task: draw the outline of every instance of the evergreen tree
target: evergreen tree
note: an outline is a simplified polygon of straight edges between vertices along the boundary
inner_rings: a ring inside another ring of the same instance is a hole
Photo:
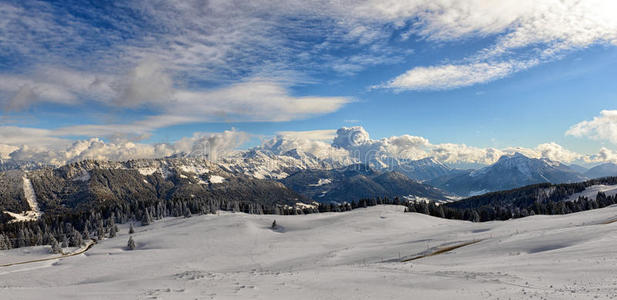
[[[79,247],[83,245],[84,243],[81,233],[78,231],[74,229],[73,234],[71,241],[72,242],[72,246],[77,247]]]
[[[21,228],[18,233],[17,238],[17,247],[21,248],[26,246],[25,235],[23,228]]]
[[[131,235],[130,237],[127,244],[127,249],[130,250],[134,250],[136,247],[135,241],[133,239]]]
[[[116,235],[117,230],[117,226],[116,225],[112,225],[114,226],[111,226],[109,233],[109,237],[112,238],[114,238]]]
[[[63,234],[61,240],[62,240],[61,245],[62,248],[67,248],[69,245],[68,240],[66,236],[66,235]]]
[[[135,232],[133,227],[133,223],[131,223],[130,226],[129,230],[129,234],[133,234]]]
[[[55,237],[52,236],[51,239],[51,252],[54,254],[58,254],[62,253],[62,251],[58,242],[55,238]]]
[[[470,221],[475,222],[480,222],[481,219],[480,216],[476,210],[473,210],[472,213],[472,220]]]
[[[142,218],[141,222],[142,226],[146,226],[151,224],[152,222],[152,217],[148,209],[146,207],[146,209],[142,217]]]
[[[5,237],[3,234],[0,234],[0,250],[8,250],[9,248],[10,247],[6,244]]]

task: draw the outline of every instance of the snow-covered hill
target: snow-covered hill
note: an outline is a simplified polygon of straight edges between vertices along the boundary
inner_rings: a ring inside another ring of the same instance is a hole
[[[513,220],[482,223],[448,220],[412,213],[403,213],[403,208],[395,206],[378,206],[344,213],[329,213],[300,216],[276,216],[278,230],[269,229],[274,216],[223,213],[219,215],[206,215],[189,218],[167,218],[146,227],[137,227],[134,236],[137,246],[135,251],[125,251],[128,229],[123,226],[118,237],[102,241],[84,254],[67,258],[5,267],[0,267],[1,294],[3,299],[103,299],[360,299],[574,299],[609,299],[617,297],[617,282],[614,275],[617,262],[613,249],[617,247],[617,223],[604,224],[617,216],[617,206],[561,216],[536,216]],[[0,252],[0,265],[50,256],[35,246]],[[405,262],[401,261],[415,257],[421,258]]]

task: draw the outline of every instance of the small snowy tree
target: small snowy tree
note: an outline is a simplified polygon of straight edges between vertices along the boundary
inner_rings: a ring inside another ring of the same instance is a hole
[[[134,229],[133,225],[131,222],[129,230],[129,234],[133,234],[135,232]]]
[[[133,239],[131,235],[130,237],[127,244],[127,249],[130,250],[134,250],[136,247],[135,241]]]
[[[83,238],[80,232],[74,229],[73,230],[73,235],[71,240],[72,242],[72,246],[77,247],[79,247],[83,245],[84,243]]]
[[[472,222],[480,222],[480,216],[477,211],[473,210],[472,213]]]
[[[69,245],[68,240],[66,236],[67,235],[62,235],[62,242],[61,244],[62,248],[67,248]]]
[[[0,234],[0,250],[5,250],[9,249],[8,245],[6,244],[4,235],[2,234]]]
[[[51,239],[51,252],[55,254],[63,253],[58,242],[55,238],[55,237],[52,236]]]
[[[109,237],[112,238],[114,238],[116,235],[117,230],[118,230],[116,225],[112,225],[114,226],[111,226],[109,233]]]
[[[144,213],[141,221],[142,225],[142,226],[146,226],[151,224],[152,222],[152,217],[148,209],[146,209]]]
[[[277,225],[276,220],[274,220],[271,226],[272,229],[276,229],[277,227]]]

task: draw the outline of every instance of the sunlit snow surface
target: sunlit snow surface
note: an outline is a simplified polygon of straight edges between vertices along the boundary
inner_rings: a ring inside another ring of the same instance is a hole
[[[404,213],[401,206],[379,206],[342,213],[329,213],[300,216],[249,215],[228,213],[161,220],[147,227],[137,227],[134,236],[138,248],[133,251],[122,250],[128,239],[126,226],[122,226],[119,237],[100,242],[85,254],[58,260],[0,268],[0,294],[2,299],[322,299],[538,299],[585,299],[617,297],[617,223],[603,224],[617,217],[617,206],[562,216],[536,216],[502,222],[474,223],[440,219],[413,213]],[[14,250],[0,252],[0,264],[45,257],[45,252]],[[399,261],[455,244],[480,240],[480,242],[437,255],[406,262]],[[279,227],[273,231],[270,226],[275,218]]]

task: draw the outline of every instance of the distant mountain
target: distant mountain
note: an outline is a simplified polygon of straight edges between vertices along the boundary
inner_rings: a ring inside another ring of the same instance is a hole
[[[50,167],[52,166],[41,162],[21,160],[6,159],[0,159],[0,172],[4,171],[13,170],[34,170],[39,169],[45,167]]]
[[[564,183],[584,181],[588,178],[581,174],[561,163],[553,161],[543,158],[539,159],[527,157],[519,153],[511,155],[504,155],[495,163],[489,166],[477,170],[464,172],[459,175],[435,179],[429,182],[439,188],[462,196],[471,196],[493,191],[506,190],[537,183],[549,182],[552,183]]]
[[[613,176],[617,176],[617,164],[613,163],[605,163],[594,167],[588,170],[584,173],[586,177],[592,178],[596,178]]]
[[[237,153],[233,156],[224,158],[217,162],[226,171],[235,173],[239,173],[259,179],[279,179],[287,177],[288,175],[302,170],[313,169],[317,170],[339,168],[352,163],[354,161],[348,160],[322,159],[318,158],[312,154],[304,152],[298,149],[294,149],[281,153],[276,153],[271,151],[258,149],[252,149],[247,151]]]
[[[349,202],[365,198],[386,197],[392,198],[394,197],[427,198],[438,201],[447,200],[447,196],[441,191],[428,185],[414,181],[402,173],[386,171],[377,171],[365,165],[358,164],[343,168],[328,170],[303,170],[280,180],[285,186],[311,199],[321,202]]]
[[[447,175],[451,173],[453,169],[449,167],[438,161],[432,157],[428,157],[423,159],[417,160],[399,160],[389,168],[393,171],[399,172],[406,175],[410,178],[415,180],[422,181],[429,180]]]
[[[573,170],[579,173],[583,174],[589,170],[588,168],[575,164],[569,164],[568,166]]]
[[[33,206],[28,202],[35,202],[43,213],[57,211],[88,209],[102,205],[108,206],[149,205],[196,201],[207,204],[214,209],[229,209],[233,207],[244,207],[247,212],[260,212],[263,207],[271,207],[275,205],[293,205],[299,202],[308,202],[308,199],[289,189],[279,182],[261,179],[227,171],[217,164],[203,159],[185,158],[173,159],[146,159],[121,162],[94,161],[90,160],[71,164],[57,168],[45,168],[27,172],[15,170],[0,173],[0,212],[6,211],[17,213],[30,210]]]

